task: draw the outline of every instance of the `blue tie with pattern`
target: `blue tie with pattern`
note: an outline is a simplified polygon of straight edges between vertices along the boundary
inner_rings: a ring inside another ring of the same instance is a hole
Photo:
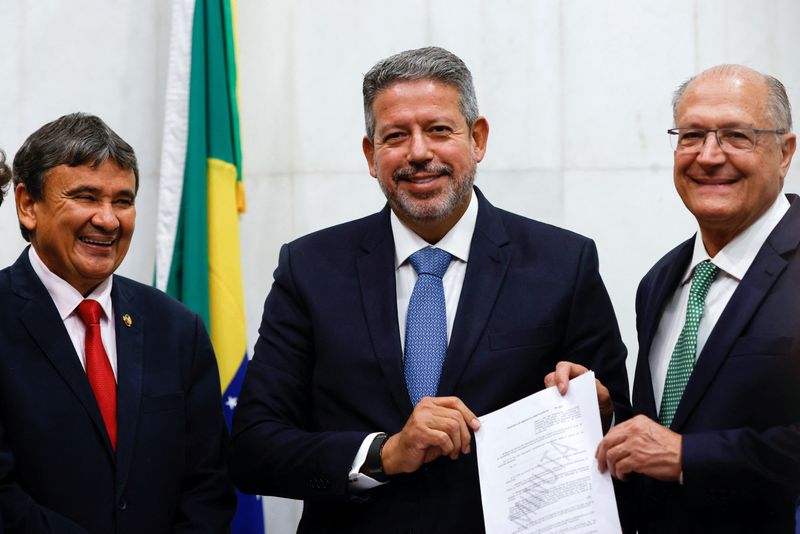
[[[422,397],[436,395],[447,348],[447,325],[445,299],[442,278],[451,260],[451,255],[446,251],[431,247],[427,247],[412,254],[409,260],[418,275],[409,303],[406,328],[404,365],[406,382],[411,402],[415,407]]]

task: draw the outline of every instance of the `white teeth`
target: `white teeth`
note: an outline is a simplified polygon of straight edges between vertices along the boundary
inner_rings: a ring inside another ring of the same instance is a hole
[[[80,240],[88,244],[103,246],[110,246],[113,242],[115,240],[107,241],[101,241],[95,240],[88,238],[81,237]]]

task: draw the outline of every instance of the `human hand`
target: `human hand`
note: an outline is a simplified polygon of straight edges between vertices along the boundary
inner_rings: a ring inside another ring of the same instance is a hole
[[[480,424],[474,413],[466,407],[462,401],[456,397],[423,397],[417,405],[403,428],[400,432],[389,437],[384,445],[381,457],[384,471],[388,475],[414,472],[424,464],[445,455],[455,460],[461,454],[468,454],[471,449],[471,438],[469,430],[477,430]]]
[[[637,472],[660,480],[671,481],[678,481],[682,470],[681,459],[682,436],[643,415],[639,415],[631,419],[615,426],[598,445],[596,456],[600,471],[605,472],[607,468],[614,477],[623,480],[630,472]]]
[[[586,367],[572,362],[565,361],[561,361],[557,363],[555,371],[547,374],[544,379],[545,387],[557,386],[559,392],[563,395],[567,394],[569,380],[590,371]],[[595,382],[600,414],[604,431],[610,426],[614,411],[614,405],[607,388],[596,377]]]

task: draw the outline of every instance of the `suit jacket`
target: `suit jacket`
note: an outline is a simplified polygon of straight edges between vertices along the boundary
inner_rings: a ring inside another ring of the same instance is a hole
[[[393,477],[390,483],[360,495],[348,492],[348,473],[360,444],[371,431],[399,432],[413,410],[405,385],[397,313],[393,239],[388,206],[380,213],[306,236],[282,248],[274,283],[266,301],[253,360],[249,365],[234,419],[231,461],[232,476],[242,491],[305,499],[300,532],[476,532],[484,529],[475,454],[461,456],[456,462],[442,457],[412,474]],[[627,403],[627,381],[624,365],[625,352],[609,298],[599,275],[595,246],[587,238],[493,208],[478,191],[479,209],[462,291],[437,395],[456,395],[479,416],[504,406],[543,388],[543,377],[563,358],[592,367],[624,407]]]
[[[791,207],[763,245],[714,327],[697,361],[670,428],[682,435],[683,484],[658,482],[643,476],[640,480],[640,526],[644,532],[694,532],[722,531],[794,532],[794,504],[800,491],[800,252],[800,199],[790,194]],[[673,294],[692,257],[693,237],[665,255],[642,280],[636,299],[638,337],[640,346],[633,391],[633,409],[655,419],[657,414],[649,365],[650,347],[665,306]]]
[[[0,272],[0,521],[7,532],[108,533],[226,532],[236,503],[224,464],[227,437],[221,408],[219,376],[209,339],[200,317],[161,292],[115,274],[112,291],[118,360],[117,416],[118,438],[116,454],[111,447],[95,397],[55,305],[30,265],[27,249],[15,263]],[[121,320],[125,313],[132,319],[128,326]]]

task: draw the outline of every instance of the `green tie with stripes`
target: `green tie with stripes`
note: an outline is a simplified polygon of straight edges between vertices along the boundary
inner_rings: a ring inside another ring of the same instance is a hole
[[[694,366],[696,354],[698,325],[703,314],[705,305],[705,299],[711,284],[719,270],[710,260],[705,260],[695,267],[691,282],[684,326],[681,331],[671,357],[668,367],[658,420],[664,426],[670,426]]]

